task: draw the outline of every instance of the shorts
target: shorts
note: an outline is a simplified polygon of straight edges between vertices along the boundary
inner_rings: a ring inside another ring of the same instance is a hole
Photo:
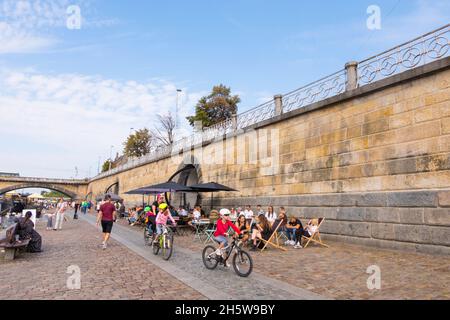
[[[225,248],[226,247],[228,246],[228,242],[226,237],[221,235],[222,236],[213,236],[213,239],[220,244],[223,244]]]
[[[103,233],[108,233],[110,234],[112,230],[113,225],[113,221],[106,221],[102,220],[101,222]]]

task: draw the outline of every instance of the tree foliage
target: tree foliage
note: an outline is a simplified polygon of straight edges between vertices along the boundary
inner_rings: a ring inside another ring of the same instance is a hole
[[[48,198],[56,198],[67,197],[64,194],[57,191],[52,191],[54,190],[48,191],[43,190],[41,193],[42,196]]]
[[[233,115],[237,113],[237,106],[241,101],[239,95],[231,95],[231,89],[221,84],[217,86],[214,86],[211,93],[207,96],[202,97],[196,105],[195,116],[186,117],[192,127],[197,121],[201,122],[203,127],[208,127],[226,120],[232,118]]]
[[[103,163],[102,168],[102,173],[108,171],[110,167],[110,160],[107,160]]]
[[[146,128],[138,130],[134,133],[129,135],[129,136],[124,144],[124,154],[128,157],[139,157],[143,156],[147,154],[151,151],[151,147],[153,140],[149,130]]]

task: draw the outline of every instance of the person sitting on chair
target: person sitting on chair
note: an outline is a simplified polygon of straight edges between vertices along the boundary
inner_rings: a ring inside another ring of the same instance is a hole
[[[288,241],[286,241],[285,245],[294,245],[294,248],[299,249],[297,248],[302,248],[301,243],[301,238],[304,232],[302,224],[300,220],[293,216],[291,216],[287,225],[286,226],[286,232],[288,237]]]
[[[40,235],[34,228],[34,223],[31,221],[32,213],[33,212],[27,211],[24,218],[16,218],[15,221],[18,225],[17,229],[17,233],[19,236],[19,240],[25,240],[30,239],[29,243],[27,247],[27,251],[33,253],[37,253],[42,252],[41,248],[42,244],[42,239]]]
[[[318,225],[318,219],[311,219],[308,223],[304,230],[303,235],[309,238],[310,237],[317,231]]]
[[[245,215],[241,214],[236,222],[236,226],[238,227],[241,232],[242,236],[242,243],[245,244],[246,244],[249,238],[250,226],[245,217]]]
[[[253,247],[249,250],[256,251],[257,249],[257,243],[258,239],[261,239],[268,240],[271,234],[271,228],[270,224],[265,216],[266,215],[261,215],[256,218],[257,219],[256,228],[253,229],[252,235]]]

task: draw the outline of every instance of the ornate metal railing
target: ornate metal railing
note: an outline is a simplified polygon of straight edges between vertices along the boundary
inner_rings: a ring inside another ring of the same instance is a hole
[[[347,79],[346,74],[346,70],[341,70],[327,77],[323,78],[308,85],[291,92],[283,96],[283,112],[288,112],[331,97],[335,96],[344,92],[346,88]]]
[[[238,115],[236,121],[236,129],[243,129],[249,126],[259,122],[273,118],[275,115],[275,104],[273,100],[271,100],[255,108],[249,110]]]
[[[450,55],[450,23],[448,25],[403,44],[382,53],[360,62],[358,68],[358,82],[359,86],[365,85],[419,66],[444,57]]]
[[[450,23],[443,27],[358,63],[356,83],[360,87],[393,75],[445,57],[450,55]],[[233,132],[240,129],[244,129],[252,125],[275,117],[277,113],[275,101],[271,100],[259,106],[244,112],[231,119],[222,122],[174,142],[172,146],[164,146],[146,156],[131,161],[110,171],[97,175],[96,179],[146,163],[158,160],[185,149]],[[344,69],[282,96],[282,107],[280,112],[286,113],[338,95],[346,91],[348,82],[348,70]]]

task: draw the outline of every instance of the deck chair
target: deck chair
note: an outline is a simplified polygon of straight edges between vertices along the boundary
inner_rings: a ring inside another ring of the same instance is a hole
[[[267,245],[270,245],[281,250],[286,251],[287,251],[285,248],[281,247],[278,240],[279,238],[278,234],[278,230],[281,226],[281,220],[279,223],[275,222],[272,227],[272,232],[269,238],[269,239],[266,240],[261,238],[260,241],[260,242],[264,243],[264,245],[262,249],[261,247],[261,252],[262,252],[266,249]]]
[[[329,246],[323,243],[320,236],[320,226],[321,226],[325,219],[326,218],[319,218],[318,221],[318,225],[316,231],[309,237],[302,235],[302,239],[303,239],[307,240],[306,244],[302,247],[305,248],[312,242],[316,243],[320,245],[328,248]]]
[[[278,243],[284,243],[288,240],[289,240],[285,232],[279,231],[277,231],[277,239]]]

